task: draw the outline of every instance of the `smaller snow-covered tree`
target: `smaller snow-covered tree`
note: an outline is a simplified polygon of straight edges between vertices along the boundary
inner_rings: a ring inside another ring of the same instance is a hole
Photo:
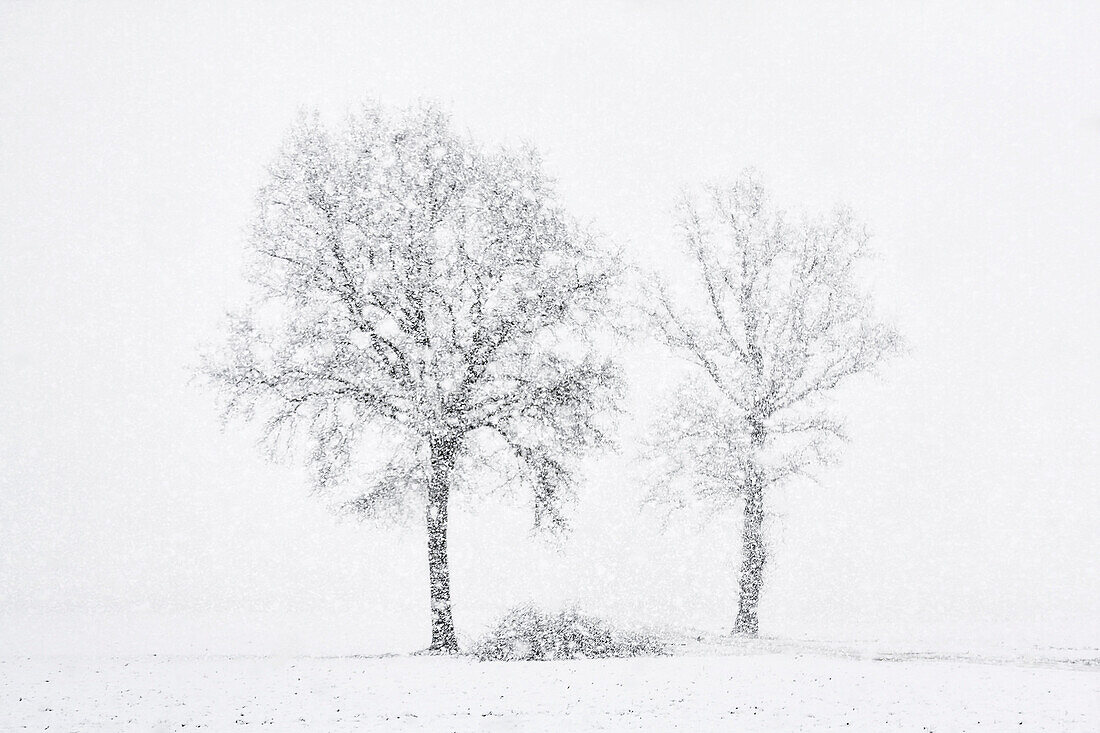
[[[739,603],[734,632],[753,635],[758,631],[758,607],[767,552],[763,529],[766,491],[775,484],[801,474],[828,456],[833,443],[842,436],[842,425],[828,405],[831,391],[847,379],[871,369],[900,346],[896,330],[874,316],[869,297],[860,285],[856,269],[868,254],[868,234],[841,208],[826,219],[795,221],[772,207],[757,177],[747,171],[731,186],[710,188],[704,197],[685,197],[678,209],[679,230],[692,265],[694,280],[686,299],[677,297],[663,279],[654,276],[644,304],[648,319],[663,342],[697,368],[666,405],[650,447],[658,461],[657,487],[665,490],[680,480],[689,481],[698,497],[724,505],[740,502],[743,512]]]
[[[456,487],[473,488],[480,470],[492,470],[533,489],[536,525],[561,525],[560,501],[570,492],[572,457],[605,442],[605,422],[620,389],[618,370],[585,336],[609,313],[618,263],[563,212],[534,152],[488,152],[452,132],[447,117],[429,106],[394,115],[370,105],[332,133],[314,116],[304,118],[292,131],[259,194],[259,210],[248,249],[253,302],[232,317],[223,348],[208,357],[205,372],[220,391],[227,412],[260,418],[273,450],[303,445],[317,490],[358,487],[342,506],[368,516],[393,507],[422,506],[427,530],[433,650],[451,652],[457,648],[452,616],[447,540],[449,500]]]

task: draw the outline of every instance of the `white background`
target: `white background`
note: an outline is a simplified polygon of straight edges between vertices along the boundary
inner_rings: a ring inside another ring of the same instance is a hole
[[[332,118],[368,96],[396,106],[429,97],[449,107],[456,125],[490,145],[530,141],[542,149],[566,203],[641,262],[676,269],[670,210],[679,190],[756,166],[784,204],[816,210],[846,201],[876,234],[878,303],[908,337],[911,354],[837,397],[850,417],[851,443],[818,485],[791,486],[772,501],[774,553],[761,613],[767,635],[839,639],[894,638],[916,643],[1095,644],[1100,609],[1097,336],[1100,210],[1100,12],[1094,3],[864,5],[687,3],[283,4],[0,4],[0,652],[88,650],[360,652],[415,648],[428,642],[424,532],[336,522],[308,492],[299,467],[265,463],[246,428],[220,432],[211,396],[187,384],[199,344],[215,338],[222,311],[243,293],[239,262],[255,189],[299,105],[316,106]],[[467,636],[516,600],[570,601],[623,618],[717,629],[732,624],[736,597],[737,520],[677,515],[663,531],[659,515],[640,513],[632,447],[672,369],[657,350],[642,344],[627,356],[634,388],[623,423],[622,453],[590,462],[572,537],[560,549],[530,536],[525,499],[457,515],[451,537],[457,624]]]

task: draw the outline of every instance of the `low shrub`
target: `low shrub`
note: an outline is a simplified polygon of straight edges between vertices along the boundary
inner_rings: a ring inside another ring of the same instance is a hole
[[[656,634],[619,629],[606,621],[580,613],[574,609],[553,613],[542,611],[530,605],[524,605],[512,609],[484,636],[476,643],[472,651],[481,661],[542,660],[591,658],[631,657],[664,654],[667,647]]]

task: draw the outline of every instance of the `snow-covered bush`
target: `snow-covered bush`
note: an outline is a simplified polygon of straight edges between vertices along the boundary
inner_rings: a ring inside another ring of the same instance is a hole
[[[603,620],[582,614],[574,609],[553,613],[539,610],[528,604],[511,609],[485,636],[477,642],[472,651],[481,661],[542,660],[588,658],[628,657],[666,654],[665,644],[659,637],[651,633],[620,629]]]

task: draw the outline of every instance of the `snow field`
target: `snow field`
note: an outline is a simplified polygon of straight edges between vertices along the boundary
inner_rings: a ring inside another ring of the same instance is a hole
[[[118,658],[93,657],[11,658],[0,660],[0,730],[126,731],[237,730],[247,726],[276,731],[464,731],[717,730],[1100,731],[1100,668],[1094,663],[996,664],[937,659],[879,660],[787,651],[775,653],[542,662],[478,662],[468,657],[166,657]]]

